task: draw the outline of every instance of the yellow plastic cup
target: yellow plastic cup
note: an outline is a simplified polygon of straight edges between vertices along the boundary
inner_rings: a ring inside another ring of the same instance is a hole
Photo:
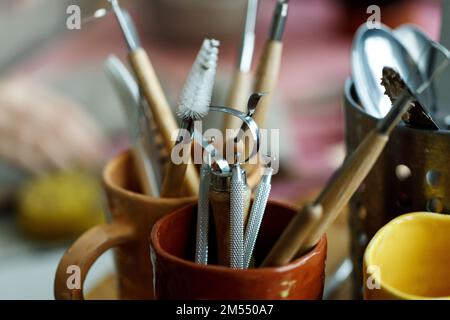
[[[450,215],[446,215],[427,212],[418,212],[402,215],[392,220],[376,233],[366,249],[364,257],[364,299],[370,300],[393,299],[411,300],[424,299],[450,299]]]

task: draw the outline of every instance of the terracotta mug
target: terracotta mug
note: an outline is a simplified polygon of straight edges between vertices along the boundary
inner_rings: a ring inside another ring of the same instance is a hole
[[[196,222],[196,205],[191,205],[166,216],[156,223],[151,234],[151,254],[154,267],[155,295],[156,299],[275,299],[321,299],[323,292],[327,245],[325,235],[320,241],[309,253],[282,267],[268,268],[254,268],[243,270],[233,269],[216,265],[201,265],[194,262]],[[254,257],[257,264],[264,258],[298,209],[277,202],[269,201],[255,248]],[[215,244],[210,243],[210,253]]]
[[[448,215],[426,212],[419,212],[402,215],[394,219],[377,232],[366,249],[364,257],[364,298],[369,300],[390,299],[450,299],[450,216]]]
[[[111,223],[99,225],[89,230],[76,240],[63,256],[59,264],[56,274],[54,288],[55,299],[83,299],[83,283],[90,268],[97,258],[111,248],[115,248],[115,261],[117,274],[119,299],[153,299],[153,274],[151,262],[148,253],[148,240],[152,228],[156,221],[165,215],[187,205],[195,202],[195,197],[166,199],[149,197],[140,193],[133,165],[131,153],[127,151],[112,159],[105,167],[103,173],[103,182],[106,193],[108,208],[111,215]],[[78,266],[80,270],[81,284],[79,288],[73,289],[68,288],[67,281],[71,274],[67,272],[71,266]]]

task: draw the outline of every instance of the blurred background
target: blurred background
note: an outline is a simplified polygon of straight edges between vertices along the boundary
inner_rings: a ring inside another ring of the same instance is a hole
[[[0,299],[52,299],[54,274],[60,257],[74,239],[84,231],[105,219],[101,181],[101,169],[109,158],[128,147],[127,131],[119,100],[104,72],[103,61],[112,53],[126,62],[126,45],[113,14],[85,23],[80,30],[67,30],[67,6],[74,4],[80,6],[82,19],[89,17],[98,9],[109,6],[105,0],[0,0],[0,185]],[[381,6],[381,21],[391,27],[408,22],[417,24],[433,39],[439,39],[441,15],[441,0],[379,1],[296,0],[291,2],[284,40],[284,52],[278,87],[271,110],[270,127],[281,128],[280,173],[275,177],[272,197],[298,204],[317,193],[346,154],[343,142],[344,127],[341,104],[343,84],[350,71],[351,41],[356,28],[367,20],[366,8],[373,3]],[[224,104],[241,39],[246,0],[122,0],[121,5],[129,10],[136,23],[144,47],[151,58],[171,105],[175,107],[183,84],[203,38],[213,37],[221,41],[220,58],[213,99],[215,104]],[[329,273],[346,255],[349,248],[345,213],[330,232]],[[254,62],[258,60],[270,23],[275,1],[261,0],[258,13],[255,56]],[[107,254],[98,261],[88,277],[87,286],[92,289],[107,275],[114,271],[111,255]],[[345,297],[345,292],[336,297]]]

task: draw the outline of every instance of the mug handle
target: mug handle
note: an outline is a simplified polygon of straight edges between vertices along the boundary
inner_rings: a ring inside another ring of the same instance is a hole
[[[135,229],[126,224],[113,223],[111,224],[101,224],[90,229],[80,236],[70,248],[66,251],[61,259],[56,272],[54,287],[54,295],[57,300],[84,300],[83,291],[84,282],[89,270],[98,257],[108,250],[114,247],[119,246],[134,240],[135,236]],[[73,279],[70,277],[79,277],[79,279],[74,278],[74,283],[68,283]]]

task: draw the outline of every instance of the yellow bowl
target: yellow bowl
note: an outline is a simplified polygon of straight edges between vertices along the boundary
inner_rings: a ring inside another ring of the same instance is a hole
[[[427,212],[416,212],[400,216],[391,221],[376,233],[366,249],[364,257],[364,298],[369,300],[390,299],[450,299],[450,216],[446,215]]]

